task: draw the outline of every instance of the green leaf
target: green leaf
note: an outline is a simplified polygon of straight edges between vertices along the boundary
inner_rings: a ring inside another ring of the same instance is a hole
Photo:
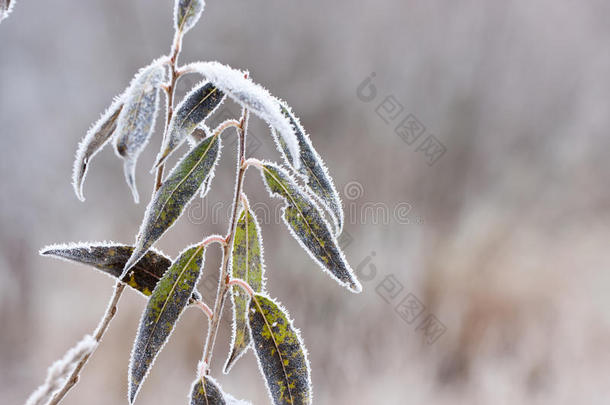
[[[243,209],[241,213],[236,227],[232,250],[232,277],[246,281],[255,292],[260,293],[264,291],[264,269],[262,239],[259,225],[253,212],[249,209]],[[233,303],[233,320],[232,349],[223,371],[227,374],[233,365],[248,349],[251,339],[247,324],[247,312],[249,296],[240,286],[233,286],[231,291]]]
[[[161,349],[168,339],[177,321],[193,292],[200,275],[203,262],[204,246],[192,246],[183,251],[167,271],[159,282],[151,295],[141,320],[138,333],[135,341],[131,357],[129,380],[129,402],[133,403],[142,383],[148,372],[151,365]]]
[[[174,19],[174,26],[176,31],[184,33],[191,29],[198,21],[203,11],[205,4],[204,0],[175,0]]]
[[[120,276],[125,264],[134,250],[132,246],[110,243],[93,242],[95,243],[85,243],[62,245],[53,245],[45,247],[40,253],[45,256],[50,256],[74,262],[89,265],[116,279]],[[171,260],[160,252],[149,250],[133,267],[131,271],[122,280],[129,286],[145,296],[150,296],[157,283],[171,264]],[[195,300],[200,300],[201,296],[195,291],[191,297]]]
[[[168,134],[156,160],[155,166],[160,165],[175,149],[181,145],[184,141],[197,127],[201,123],[221,104],[225,97],[223,92],[221,91],[212,84],[208,82],[197,85],[184,99],[176,108],[176,110],[170,122]]]
[[[264,295],[256,294],[250,303],[249,324],[259,365],[266,380],[270,396],[275,405],[291,405],[312,404],[310,368],[306,352],[298,331],[293,325],[287,314],[280,305]]]
[[[159,88],[165,76],[165,69],[161,60],[157,60],[140,71],[133,79],[124,96],[124,105],[118,117],[116,127],[115,147],[117,154],[124,159],[124,172],[127,183],[131,190],[136,204],[139,200],[135,182],[135,168],[138,157],[147,144],[153,132],[158,109],[158,98]]]
[[[117,126],[117,119],[123,107],[122,97],[118,97],[102,115],[98,121],[92,126],[79,144],[73,168],[73,188],[79,200],[84,201],[83,188],[83,184],[88,168],[89,162],[99,150],[101,150],[110,139],[114,132]]]
[[[300,165],[298,170],[296,169],[295,160],[282,137],[278,136],[274,130],[273,133],[276,144],[281,151],[287,164],[291,166],[293,170],[305,179],[307,187],[311,191],[318,201],[330,214],[333,220],[335,227],[335,235],[341,234],[343,225],[344,215],[340,198],[326,167],[322,159],[314,148],[308,135],[296,117],[285,103],[280,102],[280,107],[284,115],[288,118],[298,140]]]
[[[187,205],[195,195],[216,164],[220,155],[220,136],[213,136],[205,139],[185,155],[172,171],[154,195],[147,208],[136,242],[136,247],[131,257],[126,264],[124,272],[128,271],[168,229],[172,226],[182,213]]]
[[[261,173],[271,195],[279,196],[285,199],[286,205],[283,209],[283,220],[292,232],[291,233],[316,262],[334,278],[353,292],[361,292],[361,287],[338,245],[336,238],[331,232],[329,226],[315,202],[303,191],[285,170],[272,163],[262,164]]]
[[[208,376],[202,376],[195,381],[191,390],[190,405],[225,405],[226,403],[223,392],[221,390],[217,382],[212,378]]]

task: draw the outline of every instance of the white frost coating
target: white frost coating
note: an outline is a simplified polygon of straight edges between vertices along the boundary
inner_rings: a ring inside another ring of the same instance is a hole
[[[16,2],[16,0],[11,0],[13,1],[7,0],[0,0],[0,22],[9,16],[9,15],[12,11]],[[8,8],[7,5],[7,1],[10,1],[8,5]]]
[[[85,248],[89,249],[91,245],[92,246],[101,247],[124,246],[131,246],[125,243],[120,243],[112,241],[92,241],[82,242],[78,242],[62,243],[48,245],[39,250],[39,254],[42,256],[46,256],[45,252],[52,250],[61,250],[74,249]],[[151,247],[149,250],[155,253],[168,258],[170,257],[162,252],[162,251],[156,248]],[[53,256],[53,257],[69,262],[74,263],[73,261],[62,257]]]
[[[297,115],[293,112],[291,107],[283,100],[276,98],[277,102],[286,109],[294,121],[298,131],[302,134],[303,141],[307,146],[311,155],[309,159],[316,162],[328,184],[330,193],[334,203],[334,208],[313,190],[309,183],[310,177],[309,169],[302,165],[300,170],[294,166],[294,161],[300,161],[302,157],[295,159],[291,156],[287,156],[284,149],[280,143],[276,131],[272,131],[272,135],[274,139],[277,149],[281,152],[282,157],[289,167],[294,168],[293,172],[300,178],[304,180],[311,191],[311,195],[319,204],[323,206],[326,212],[332,217],[335,231],[335,235],[340,235],[343,229],[344,217],[344,213],[341,199],[337,191],[332,178],[325,163],[313,146],[309,135],[301,123]],[[299,153],[304,153],[301,149]]]
[[[237,399],[231,395],[226,393],[216,379],[208,375],[204,378],[209,381],[218,388],[224,400],[227,405],[252,405],[252,403],[245,400],[241,400]],[[198,368],[197,379],[192,383],[191,388],[189,392],[189,403],[191,403],[191,395],[194,390],[194,387],[201,381],[201,377],[200,373],[203,365],[201,360],[198,364]]]
[[[307,379],[309,384],[310,404],[314,404],[313,385],[311,375],[311,368],[308,356],[308,351],[301,336],[300,330],[295,326],[293,321],[291,318],[289,313],[280,302],[272,298],[265,294],[260,294],[274,303],[278,308],[285,315],[295,334],[302,350],[307,371]],[[265,382],[269,398],[273,403],[273,397],[264,372],[261,361],[256,350],[253,350],[255,354],[260,372]],[[249,321],[248,326],[251,336],[252,334]],[[253,313],[257,311],[252,308]]]
[[[104,135],[106,139],[100,139],[101,133],[105,125],[112,116],[123,104],[124,95],[122,94],[114,98],[112,103],[94,124],[90,128],[83,139],[79,143],[75,156],[73,168],[72,181],[73,187],[77,197],[81,201],[85,201],[83,190],[83,186],[86,175],[88,171],[90,161],[108,142],[111,138],[113,132]],[[83,165],[86,165],[82,172],[81,169]]]
[[[83,339],[72,348],[60,359],[53,363],[48,369],[45,382],[34,391],[28,399],[25,405],[44,405],[49,403],[52,399],[54,394],[62,387],[66,380],[74,370],[78,363],[86,356],[94,351],[98,343],[91,335],[85,335]]]
[[[183,67],[186,72],[197,72],[213,83],[220,89],[241,105],[247,108],[278,131],[293,156],[299,156],[299,149],[298,140],[289,121],[283,114],[275,98],[263,87],[245,77],[246,72],[234,69],[218,62],[196,62]],[[295,169],[300,169],[300,161],[295,159]]]
[[[174,7],[174,26],[176,30],[182,29],[183,34],[189,30],[197,23],[201,16],[204,10],[205,6],[205,0],[176,0]],[[180,6],[184,6],[184,4],[191,5],[192,2],[196,2],[194,6],[194,17],[190,19],[186,18],[181,28],[179,26],[178,18],[179,14]]]
[[[133,404],[140,391],[142,385],[147,378],[158,356],[169,341],[179,322],[186,309],[187,305],[182,310],[175,321],[173,326],[165,338],[165,339],[154,355],[143,376],[138,386],[134,387],[132,379],[132,372],[137,351],[137,344],[139,335],[146,316],[147,310],[145,309],[142,313],[139,323],[138,330],[131,352],[128,370],[128,403]],[[203,272],[202,270],[205,264],[205,254],[207,249],[203,248],[200,270],[194,283],[193,291],[195,291]],[[199,244],[192,244],[183,249],[172,262],[171,267],[189,250],[199,246]],[[132,391],[135,387],[135,392]]]
[[[207,177],[204,181],[201,187],[200,194],[200,198],[205,198],[211,188],[212,183],[215,176],[215,171],[221,159],[222,149],[222,145],[220,135],[218,139],[219,147],[217,159],[214,162]],[[207,130],[206,134],[210,133],[206,126],[205,129],[201,128],[205,131]],[[207,137],[212,136],[211,134]]]
[[[250,344],[233,359],[231,357],[235,345],[237,329],[236,320],[236,315],[235,296],[247,295],[241,286],[234,285],[231,291],[232,311],[233,311],[231,339],[231,350],[228,355],[227,359],[223,368],[223,373],[228,375],[234,364],[253,346],[250,340]],[[264,257],[264,245],[260,226],[257,218],[254,212],[250,208],[249,202],[246,195],[242,194],[241,208],[237,216],[238,220],[240,218],[246,208],[252,217],[254,222],[257,236],[259,242],[261,273],[261,293],[266,293],[266,279],[265,275],[266,271]],[[229,260],[229,274],[233,274],[232,264],[233,258],[233,249],[231,246],[231,256]],[[246,230],[246,238],[249,236]],[[246,274],[246,278],[245,282],[248,282]]]
[[[224,399],[227,405],[252,405],[252,403],[248,401],[244,400],[241,400],[237,399],[231,395],[226,393],[224,393]]]
[[[138,157],[147,144],[153,132],[158,111],[159,87],[162,83],[166,74],[164,66],[167,58],[161,57],[139,71],[134,77],[124,94],[124,106],[117,120],[117,127],[115,131],[115,153],[124,160],[124,172],[126,181],[132,192],[135,203],[139,203],[139,197],[135,183],[135,168]]]
[[[350,291],[354,293],[362,293],[362,287],[354,272],[346,258],[342,249],[338,249],[338,243],[335,236],[331,232],[331,237],[337,248],[338,253],[353,281],[353,286],[341,280],[328,269],[322,261],[321,261],[315,256],[298,236],[286,219],[285,213],[286,205],[282,208],[282,218],[292,236],[307,253],[319,266],[319,267],[341,285],[345,286]],[[264,175],[263,166],[269,164],[275,164],[268,161],[260,161],[260,165],[259,169],[266,189],[269,195],[286,200],[281,196],[272,191],[268,185]],[[293,183],[297,184],[293,176],[281,167],[278,167],[279,170],[283,171],[284,175],[290,179]],[[307,193],[303,193],[303,197],[309,199],[308,202],[314,206],[318,203]],[[327,228],[331,230],[330,225],[324,216],[320,215],[320,218]]]

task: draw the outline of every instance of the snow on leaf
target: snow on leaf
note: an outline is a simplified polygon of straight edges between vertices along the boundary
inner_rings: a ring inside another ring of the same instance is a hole
[[[256,294],[250,302],[249,323],[257,359],[262,373],[265,378],[270,397],[275,405],[299,405],[312,403],[312,391],[309,362],[307,358],[307,353],[298,330],[294,326],[287,313],[279,304],[264,295]]]
[[[7,18],[10,13],[12,12],[15,2],[15,0],[0,0],[0,22],[6,18]]]
[[[153,132],[158,109],[159,88],[165,76],[165,69],[160,58],[137,73],[125,93],[124,100],[124,105],[117,119],[115,135],[115,149],[118,155],[124,159],[124,170],[126,181],[132,192],[135,202],[139,202],[139,198],[135,182],[135,168],[138,157],[147,144]]]
[[[102,115],[98,121],[90,128],[79,144],[74,163],[73,170],[73,188],[79,200],[84,201],[83,188],[83,183],[91,160],[106,144],[109,141],[115,130],[117,125],[117,119],[123,107],[123,102],[122,95],[115,100]]]
[[[91,266],[116,279],[120,276],[125,264],[135,248],[131,246],[115,243],[97,242],[52,245],[46,247],[39,253],[44,256],[49,256]],[[156,285],[170,265],[172,261],[160,252],[155,251],[151,249],[133,266],[132,270],[122,280],[128,285],[145,296],[150,296]],[[198,292],[194,292],[192,299],[199,300],[200,296]]]
[[[220,137],[217,135],[206,138],[186,154],[174,168],[160,187],[153,196],[146,210],[142,224],[136,240],[135,249],[131,257],[126,264],[123,271],[123,275],[138,261],[159,238],[170,228],[181,215],[187,205],[195,195],[218,161],[220,154]]]
[[[155,167],[162,163],[173,151],[181,145],[184,141],[197,127],[204,120],[221,104],[225,97],[223,93],[211,83],[207,82],[203,82],[194,87],[185,97],[181,103],[176,108],[169,125],[168,135],[165,139],[160,152],[156,160]]]
[[[264,163],[261,167],[261,174],[270,194],[281,197],[286,201],[286,205],[282,208],[283,219],[294,237],[316,262],[336,280],[353,292],[361,292],[361,287],[338,245],[337,241],[317,204],[300,188],[292,177],[283,169],[272,163]]]
[[[188,31],[196,24],[200,17],[205,6],[205,2],[202,0],[175,0],[174,17],[174,27],[176,31],[184,33]]]
[[[322,159],[314,148],[308,135],[300,123],[299,119],[295,116],[288,105],[279,101],[282,112],[289,120],[299,143],[300,153],[297,158],[301,162],[299,170],[295,170],[299,175],[305,179],[308,188],[321,205],[329,212],[333,220],[335,227],[335,235],[341,234],[343,225],[344,215],[340,198],[326,167]],[[278,148],[282,153],[287,164],[295,169],[295,159],[282,138],[277,136],[276,132],[272,131]]]
[[[192,385],[189,403],[191,405],[251,405],[251,403],[243,400],[239,400],[227,393],[223,392],[218,382],[210,376],[201,376],[194,381]]]
[[[204,258],[204,246],[194,245],[184,250],[173,263],[158,283],[153,292],[143,313],[138,332],[131,355],[129,378],[129,402],[133,403],[143,381],[156,357],[169,338],[178,320],[194,290],[200,276]]]
[[[232,251],[231,261],[232,277],[247,282],[255,292],[260,293],[264,291],[264,268],[262,238],[258,222],[253,212],[249,208],[241,211],[235,232]],[[232,286],[233,318],[232,349],[224,368],[224,372],[228,373],[233,365],[248,349],[251,340],[247,324],[247,312],[249,297],[238,285]]]
[[[190,405],[226,405],[223,392],[221,390],[217,382],[212,378],[208,376],[202,376],[193,383],[191,390],[190,401],[189,400]]]
[[[264,88],[245,77],[245,72],[231,68],[218,62],[197,62],[185,66],[184,70],[188,72],[197,72],[215,85],[235,101],[268,123],[272,128],[276,129],[285,143],[287,148],[294,157],[299,155],[299,144],[290,122],[283,114],[275,98]],[[300,159],[295,162],[295,168],[300,169]]]
[[[65,383],[78,364],[84,357],[89,355],[96,349],[98,342],[90,335],[86,335],[60,359],[54,362],[48,369],[45,382],[34,391],[26,401],[26,405],[44,405],[49,404],[55,394]]]

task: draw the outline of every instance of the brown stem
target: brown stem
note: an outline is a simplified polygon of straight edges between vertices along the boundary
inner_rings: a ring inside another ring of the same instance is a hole
[[[163,136],[163,140],[164,142],[168,132],[171,119],[173,115],[173,109],[175,86],[177,81],[180,76],[177,71],[177,61],[181,48],[182,34],[179,30],[175,34],[169,59],[170,81],[165,88],[167,95],[167,106],[168,106],[165,129]],[[160,164],[156,171],[155,191],[161,187],[163,178],[164,164]]]
[[[214,306],[213,316],[211,318],[210,326],[207,337],[204,353],[202,360],[202,374],[209,374],[211,358],[223,308],[229,286],[230,277],[228,264],[232,245],[237,224],[237,216],[243,184],[243,180],[246,169],[243,164],[245,160],[246,148],[246,140],[248,117],[248,110],[244,109],[238,130],[239,140],[237,164],[238,168],[235,193],[232,208],[232,214],[230,223],[228,233],[225,239],[227,243],[223,247],[223,260],[221,268],[219,286]]]

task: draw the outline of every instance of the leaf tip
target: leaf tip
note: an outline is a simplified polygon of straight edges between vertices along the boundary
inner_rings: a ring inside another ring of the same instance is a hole
[[[139,385],[136,383],[132,381],[131,383],[130,381],[130,387],[128,395],[128,400],[129,404],[133,404],[134,403],[139,390]]]
[[[351,281],[348,287],[348,289],[352,292],[357,294],[362,292],[362,286],[359,281],[354,279],[354,280]]]
[[[124,173],[126,181],[132,193],[135,205],[139,203],[139,192],[138,194],[135,178],[135,166],[132,161],[128,159],[129,160],[125,160],[124,167]]]
[[[155,171],[160,165],[164,164],[165,160],[166,160],[170,153],[170,151],[169,147],[166,147],[158,156],[155,162],[151,171],[151,173]]]

